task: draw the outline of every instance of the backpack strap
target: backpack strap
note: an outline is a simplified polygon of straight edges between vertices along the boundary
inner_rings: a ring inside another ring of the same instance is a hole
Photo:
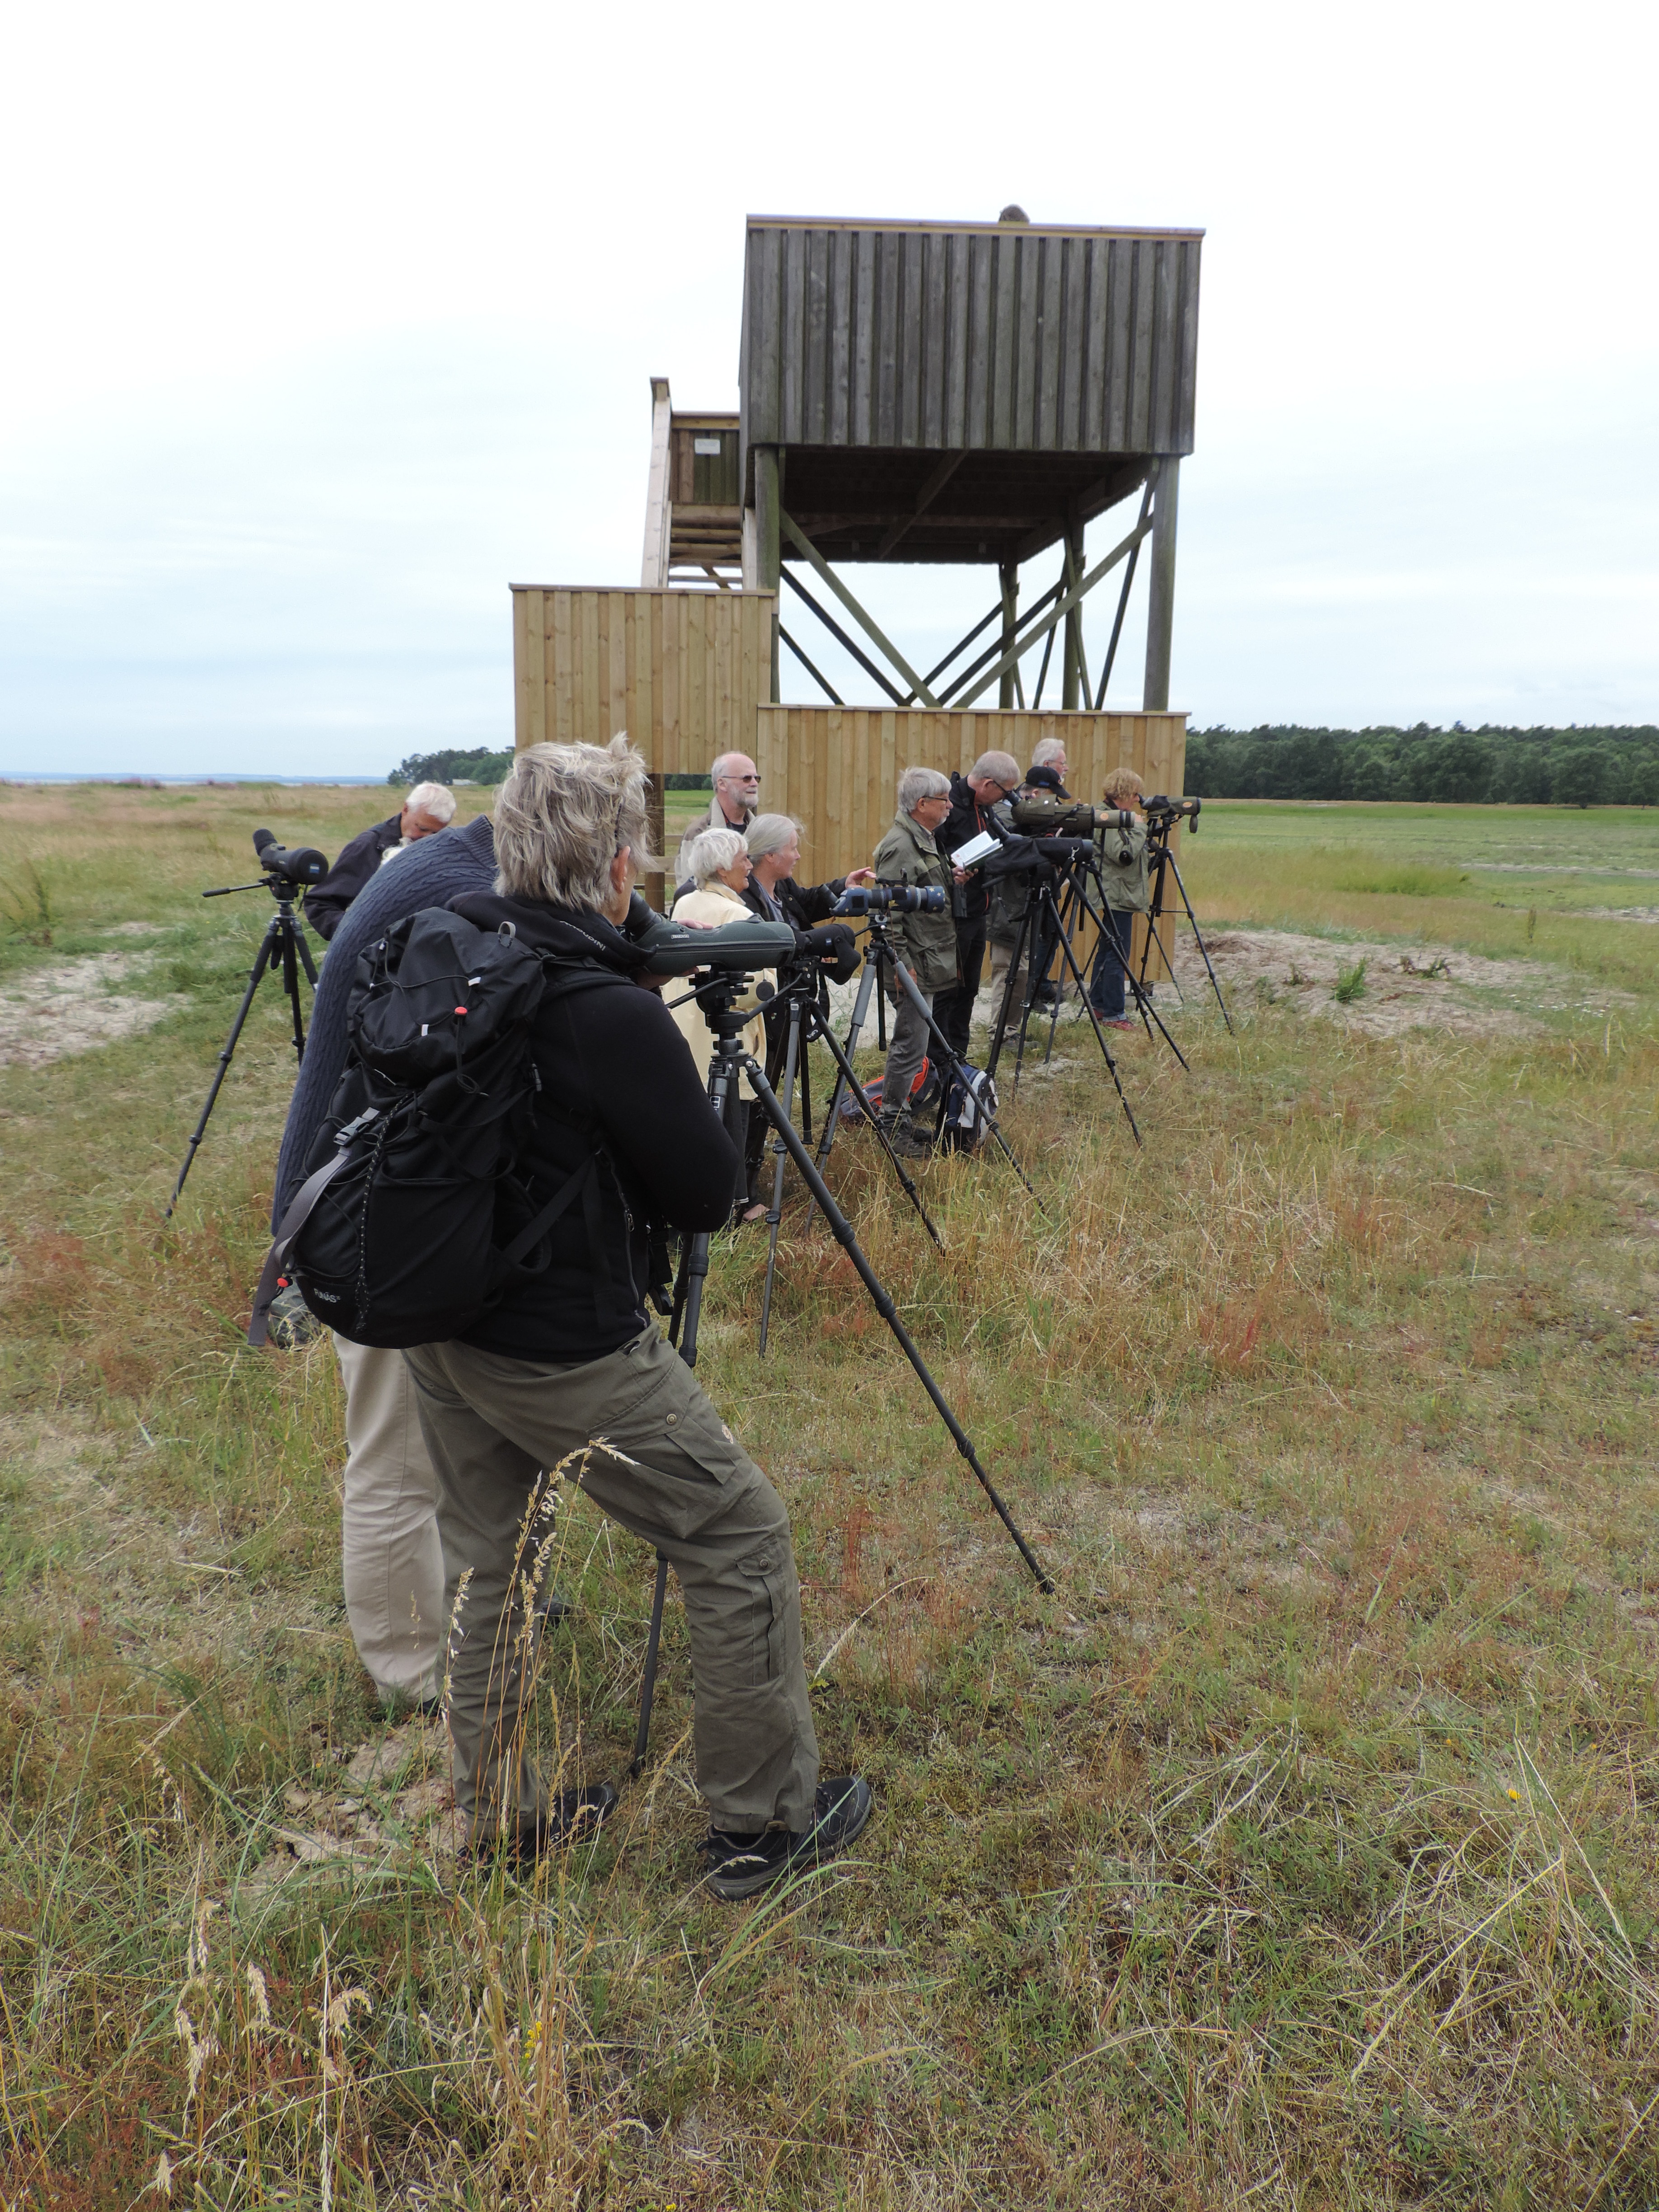
[[[307,1178],[289,1204],[279,1223],[258,1280],[246,1340],[252,1346],[263,1346],[267,1341],[269,1310],[282,1286],[282,1271],[294,1241],[327,1188],[349,1164],[352,1142],[382,1117],[380,1109],[370,1109],[337,1132],[334,1155]]]

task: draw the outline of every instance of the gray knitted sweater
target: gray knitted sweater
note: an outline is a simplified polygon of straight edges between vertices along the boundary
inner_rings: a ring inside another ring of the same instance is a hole
[[[426,908],[444,906],[459,895],[491,890],[495,871],[490,817],[483,814],[466,825],[422,839],[384,866],[346,908],[327,949],[316,993],[304,1057],[292,1097],[279,1155],[273,1211],[273,1229],[304,1177],[306,1163],[346,1061],[348,1002],[360,952],[402,919]]]

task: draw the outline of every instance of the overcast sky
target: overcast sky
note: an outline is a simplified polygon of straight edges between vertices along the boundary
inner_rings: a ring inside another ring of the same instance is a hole
[[[1038,221],[1205,227],[1196,450],[1182,473],[1172,699],[1200,723],[1659,720],[1659,338],[1653,104],[1659,11],[1646,4],[1068,5],[1030,12],[869,4],[758,11],[491,5],[108,6],[11,10],[1,47],[0,771],[381,773],[417,747],[512,741],[509,580],[637,583],[653,372],[668,374],[680,405],[734,408],[744,212],[988,220],[1014,198]],[[851,578],[923,665],[991,603],[988,575],[860,568]],[[1139,703],[1139,631],[1121,652],[1111,703]],[[1088,616],[1094,664],[1112,611],[1103,596]]]

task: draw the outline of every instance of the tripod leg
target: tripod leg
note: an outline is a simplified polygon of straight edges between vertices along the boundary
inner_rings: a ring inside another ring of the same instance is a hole
[[[1030,908],[1029,900],[1025,911],[1022,915],[1012,956],[1011,962],[988,1056],[986,1073],[994,1079],[1003,1046],[1015,988],[1027,946]]]
[[[928,1214],[917,1188],[894,1147],[887,1132],[853,1073],[850,1060],[844,1060],[842,1048],[831,1033],[818,1024],[811,1034],[822,1036],[831,1054],[845,1067],[851,1097],[857,1102],[860,1111],[885,1152],[902,1186],[939,1250],[945,1251],[944,1242]]]
[[[298,1063],[303,1064],[305,1041],[296,953],[297,933],[295,924],[288,921],[282,933],[283,988],[289,1000],[293,1026],[293,1042]]]
[[[866,949],[863,971],[845,1046],[845,1066],[850,1069],[867,1014],[872,992],[877,981],[877,962],[872,951]],[[857,1081],[845,1073],[838,1077],[826,1114],[817,1157],[820,1170],[826,1163],[839,1120],[839,1111],[848,1080]]]
[[[1232,1024],[1206,945],[1178,867],[1171,853],[1170,864],[1206,971],[1229,1033],[1232,1033]]]
[[[924,1388],[958,1451],[978,1480],[1041,1589],[1049,1593],[1054,1588],[980,1462],[973,1445],[929,1372],[889,1296],[857,1243],[850,1225],[839,1210],[812,1159],[786,1116],[758,1066],[746,1054],[741,1063],[751,1085],[814,1195],[835,1237],[856,1269],[879,1316],[887,1325]]]
[[[633,1755],[628,1772],[635,1779],[643,1770],[647,1750],[669,1565],[666,1557],[658,1553],[653,1595],[641,1684],[640,1710]]]
[[[162,1219],[171,1219],[207,1127],[208,1122],[252,1003],[260,980],[267,967],[275,965],[278,918],[273,915],[258,949],[245,993],[218,1060],[216,1070],[196,1127],[190,1139],[186,1154]]]
[[[1123,1090],[1115,1059],[1108,1044],[1099,1017],[1088,996],[1084,977],[1076,960],[1069,938],[1060,940],[1061,953],[1076,981],[1102,1053],[1137,1146],[1141,1144],[1139,1130]]]
[[[775,1137],[775,1169],[771,1206],[768,1212],[769,1247],[759,1328],[758,1349],[761,1356],[765,1356],[780,1231],[787,1156],[783,1144]],[[801,1008],[799,998],[791,1001],[785,1070],[784,1111],[787,1116],[792,1113],[798,1052],[801,1038]]]
[[[295,939],[300,957],[314,994],[319,980],[317,969],[311,955],[302,924],[296,916],[295,922]]]
[[[1182,1053],[1161,1018],[1152,998],[1141,987],[1121,948],[1116,930],[1109,919],[1103,884],[1101,909],[1097,912],[1089,902],[1086,893],[1082,894],[1084,908],[1096,923],[1100,939],[1100,954],[1109,953],[1122,973],[1124,982],[1150,1038],[1154,1024],[1184,1070],[1191,1072]]]
[[[902,963],[895,959],[894,965],[898,983],[908,994],[939,1053],[941,1066],[953,1078],[962,1078],[963,1064],[935,1019],[927,1000]],[[1036,1194],[1018,1162],[1001,1133],[995,1115],[988,1115],[988,1131],[1030,1194],[1035,1198]]]

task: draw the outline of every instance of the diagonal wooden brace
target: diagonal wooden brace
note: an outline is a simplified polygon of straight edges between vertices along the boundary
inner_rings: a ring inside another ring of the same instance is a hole
[[[787,512],[779,508],[779,520],[782,531],[800,554],[813,567],[830,590],[840,599],[850,615],[909,684],[913,695],[929,708],[938,709],[939,701],[841,580]]]

